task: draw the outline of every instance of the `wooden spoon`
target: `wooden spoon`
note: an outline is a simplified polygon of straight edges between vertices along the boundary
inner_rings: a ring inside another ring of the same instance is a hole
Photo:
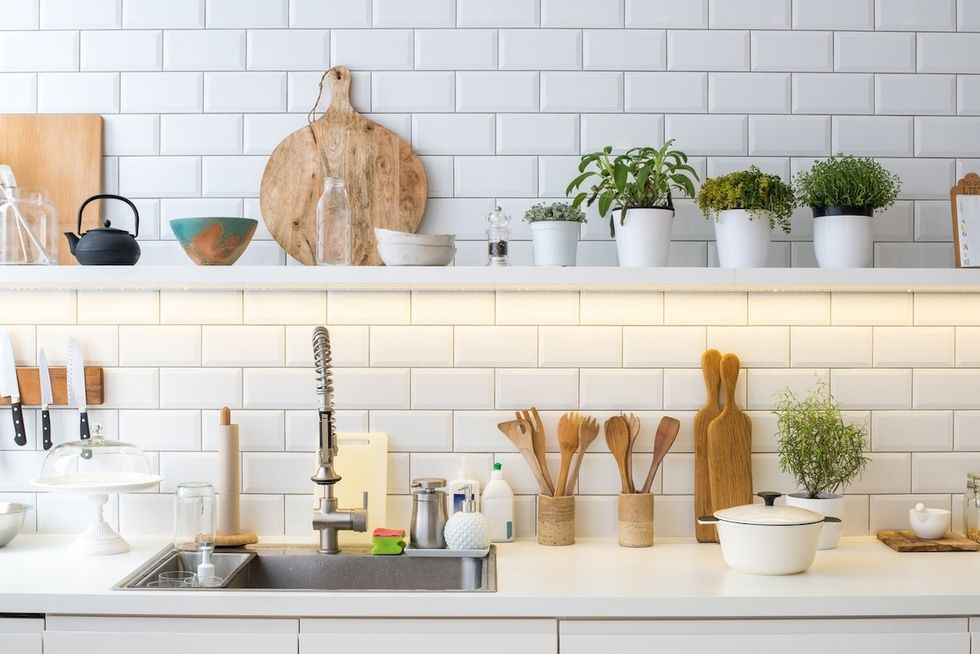
[[[514,412],[517,419],[525,421],[531,428],[531,441],[534,454],[538,462],[539,468],[549,490],[548,495],[555,496],[554,484],[551,477],[546,457],[546,435],[542,421],[536,407],[531,407],[530,411]]]
[[[622,493],[630,493],[631,481],[626,467],[629,447],[629,430],[625,420],[619,416],[614,416],[605,422],[604,427],[606,443],[617,463],[620,472],[622,488]]]
[[[599,433],[599,422],[592,416],[582,419],[579,431],[579,443],[574,465],[568,478],[564,491],[564,495],[572,495],[576,485],[585,452],[586,452]]]
[[[664,416],[659,423],[655,437],[653,456],[649,470],[641,490],[642,493],[649,493],[655,476],[660,466],[663,459],[675,440],[679,430],[680,422],[676,419],[668,416]]]
[[[517,448],[527,463],[539,486],[539,490],[542,495],[550,495],[551,492],[542,474],[539,463],[533,451],[531,440],[531,425],[523,420],[506,421],[498,424],[498,428]]]
[[[573,456],[579,445],[579,429],[583,418],[578,413],[572,412],[563,414],[560,418],[557,426],[558,439],[561,455],[559,475],[555,487],[556,496],[564,495]]]
[[[630,479],[631,493],[635,493],[636,491],[632,475],[633,473],[632,458],[636,440],[638,436],[640,428],[640,421],[634,414],[630,413],[623,416],[628,426],[630,440],[629,443],[629,448],[627,456],[627,468]]]

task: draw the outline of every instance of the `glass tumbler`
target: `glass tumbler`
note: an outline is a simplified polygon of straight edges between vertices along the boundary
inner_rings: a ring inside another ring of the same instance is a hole
[[[352,264],[351,239],[351,210],[344,179],[327,177],[324,180],[324,188],[317,205],[317,230],[316,261],[317,265],[348,265]]]

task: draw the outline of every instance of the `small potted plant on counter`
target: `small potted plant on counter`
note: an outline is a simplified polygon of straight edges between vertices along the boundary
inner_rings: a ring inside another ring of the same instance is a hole
[[[796,483],[803,491],[787,495],[787,504],[804,508],[826,516],[841,518],[843,513],[843,496],[837,493],[861,474],[870,460],[863,453],[867,443],[866,426],[844,424],[839,406],[823,382],[818,382],[817,387],[801,399],[788,388],[778,394],[773,412],[778,418],[777,436],[780,468],[794,476]],[[818,549],[832,549],[837,546],[841,532],[841,523],[824,523]]]
[[[612,146],[583,156],[579,166],[580,175],[573,179],[566,190],[566,196],[577,190],[572,206],[579,208],[584,201],[588,207],[597,202],[600,217],[610,216],[610,233],[616,240],[619,265],[635,267],[666,266],[674,213],[672,192],[682,192],[693,198],[695,194],[694,182],[698,180],[698,174],[689,164],[686,153],[671,149],[674,141],[670,140],[660,148],[648,147],[633,148],[620,155],[612,155]]]
[[[871,220],[874,212],[886,209],[894,204],[901,187],[901,179],[873,159],[839,154],[822,161],[816,161],[811,169],[799,173],[794,180],[794,189],[799,205],[811,207],[814,217],[814,247],[818,265],[822,268],[855,268],[870,267],[873,262],[873,246],[871,230]]]
[[[574,266],[576,262],[577,246],[582,223],[586,222],[585,214],[582,210],[567,203],[557,202],[549,205],[536,204],[529,208],[524,216],[524,220],[530,224],[532,239],[534,264],[538,266]]]
[[[713,218],[720,267],[765,267],[768,261],[772,230],[778,225],[786,234],[790,232],[789,220],[795,205],[792,188],[776,175],[763,173],[754,165],[747,170],[737,171],[718,177],[706,179],[698,192],[697,203],[706,218]]]

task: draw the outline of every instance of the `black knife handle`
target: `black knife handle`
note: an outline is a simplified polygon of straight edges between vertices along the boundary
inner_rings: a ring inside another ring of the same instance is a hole
[[[48,450],[52,447],[51,432],[50,413],[48,409],[43,409],[41,413],[42,427],[43,450]]]
[[[80,440],[86,440],[91,438],[90,430],[87,412],[80,412]]]
[[[12,403],[12,412],[15,435],[15,443],[19,446],[25,446],[27,442],[26,428],[21,404],[19,402],[15,403]]]

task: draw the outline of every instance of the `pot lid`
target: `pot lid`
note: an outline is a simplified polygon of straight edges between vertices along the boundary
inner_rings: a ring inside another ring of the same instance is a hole
[[[718,520],[726,522],[756,525],[777,526],[803,525],[822,522],[826,516],[800,507],[774,505],[774,500],[782,494],[777,493],[761,492],[757,494],[765,500],[766,504],[749,504],[717,510],[714,515]]]

